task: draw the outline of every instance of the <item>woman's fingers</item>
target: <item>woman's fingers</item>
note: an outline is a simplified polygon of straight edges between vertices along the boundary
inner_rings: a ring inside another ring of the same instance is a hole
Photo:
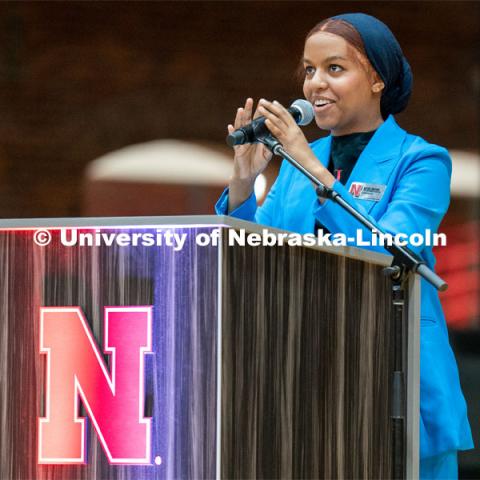
[[[275,100],[274,101],[270,103],[270,106],[274,112],[278,112],[279,116],[284,116],[284,117],[288,116],[290,117],[291,116],[287,109],[279,102]]]
[[[247,98],[245,103],[244,110],[244,115],[243,117],[244,125],[251,122],[252,118],[253,104],[253,99],[251,98]]]
[[[262,146],[263,148],[261,153],[262,153],[264,161],[269,162],[273,156],[273,153],[267,148],[263,145]]]
[[[234,129],[237,129],[241,127],[242,126],[243,116],[243,108],[241,107],[240,106],[237,110],[234,122]]]
[[[253,119],[255,119],[262,115],[259,110],[262,103],[263,101],[264,103],[264,99],[260,99],[258,105],[257,103],[257,107],[253,116]]]
[[[252,117],[253,103],[253,98],[247,98],[244,107],[239,107],[237,110],[236,115],[233,126],[235,130],[251,122]]]
[[[265,124],[274,137],[280,138],[281,135],[283,131],[281,128],[269,118],[267,118],[265,122]]]
[[[278,123],[277,119],[281,121],[286,127],[291,126],[292,122],[295,123],[289,112],[277,101],[271,102],[265,100],[261,102],[261,106],[263,109],[262,114],[274,122],[280,127],[280,123]]]
[[[265,117],[265,124],[272,134],[275,136],[281,135],[283,133],[287,134],[289,127],[282,119],[265,108],[260,106],[259,112]]]

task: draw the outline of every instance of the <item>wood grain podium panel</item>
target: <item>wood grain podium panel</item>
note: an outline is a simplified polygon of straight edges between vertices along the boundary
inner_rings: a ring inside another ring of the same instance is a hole
[[[391,316],[389,280],[382,275],[381,267],[330,254],[297,247],[247,247],[240,249],[228,249],[224,260],[223,313],[222,435],[222,478],[391,478],[391,444],[389,422],[391,355],[390,322]]]

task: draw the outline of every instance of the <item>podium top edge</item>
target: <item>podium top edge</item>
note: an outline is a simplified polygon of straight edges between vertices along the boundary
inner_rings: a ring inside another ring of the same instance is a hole
[[[191,228],[210,227],[219,227],[243,229],[250,233],[260,233],[266,228],[273,233],[282,233],[288,231],[268,226],[262,225],[231,217],[219,215],[183,215],[181,216],[142,216],[120,217],[69,217],[6,219],[0,220],[0,230],[35,230],[41,228],[47,229],[68,228],[123,228],[148,227],[155,228],[166,227]],[[341,246],[306,246],[303,247],[380,265],[387,266],[391,265],[392,256],[355,247]]]
[[[147,226],[156,227],[172,225],[177,226],[193,227],[198,226],[221,225],[230,226],[232,221],[236,222],[237,220],[227,216],[211,215],[189,215],[184,216],[149,216],[103,217],[64,217],[38,218],[0,219],[0,230],[9,229],[53,228],[72,227],[81,227],[85,228],[92,227],[96,228],[101,227],[126,227]],[[250,222],[240,221],[245,224],[250,224]]]

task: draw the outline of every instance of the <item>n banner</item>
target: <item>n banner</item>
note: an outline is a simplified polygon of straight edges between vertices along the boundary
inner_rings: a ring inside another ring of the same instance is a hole
[[[83,404],[110,463],[117,464],[150,464],[151,418],[144,418],[144,357],[147,352],[151,352],[152,306],[135,307],[106,307],[104,315],[104,352],[110,355],[110,372],[107,367],[80,307],[42,307],[40,311],[40,353],[46,356],[45,417],[39,418],[38,431],[38,461],[42,464],[82,464],[86,462],[86,445],[85,418],[78,416],[80,398]]]

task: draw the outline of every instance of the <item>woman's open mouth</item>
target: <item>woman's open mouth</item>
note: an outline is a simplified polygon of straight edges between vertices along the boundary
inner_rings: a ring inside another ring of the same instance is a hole
[[[316,99],[313,104],[315,112],[323,112],[328,109],[329,109],[329,107],[335,103],[333,100],[327,99]]]

